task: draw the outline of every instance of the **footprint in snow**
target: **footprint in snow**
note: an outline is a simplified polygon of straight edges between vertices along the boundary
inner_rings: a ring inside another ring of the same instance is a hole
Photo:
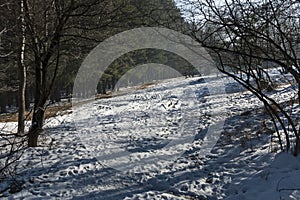
[[[169,102],[168,102],[167,106],[164,104],[159,105],[163,108],[165,109],[163,110],[168,110],[174,108],[172,109],[176,108],[177,104],[178,106],[179,101],[178,99],[175,103],[171,101]]]

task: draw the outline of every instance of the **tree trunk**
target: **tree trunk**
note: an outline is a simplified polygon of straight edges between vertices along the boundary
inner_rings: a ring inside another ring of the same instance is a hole
[[[40,134],[42,131],[44,116],[44,112],[46,111],[42,108],[40,107],[36,109],[35,110],[33,114],[32,123],[32,124],[29,131],[28,138],[28,147],[37,147],[38,143],[38,138]]]
[[[106,94],[106,80],[102,80],[102,85],[101,83],[102,89],[101,94]]]
[[[43,83],[47,83],[42,79],[44,79],[43,74],[43,64],[41,60],[41,59],[36,57],[35,70],[35,89],[34,108],[33,113],[32,122],[28,135],[28,147],[37,147],[38,143],[38,137],[42,130],[44,117],[44,106],[47,99],[46,97],[44,85]]]
[[[300,82],[298,82],[298,102],[300,106]],[[299,132],[299,134],[300,134],[300,133]]]
[[[117,82],[117,80],[115,75],[112,75],[112,92],[114,92],[116,88],[115,89]]]
[[[29,92],[27,87],[27,89],[25,95],[25,107],[26,111],[29,111],[30,109],[31,98],[31,94]]]
[[[59,86],[58,88],[57,86],[52,89],[51,99],[52,103],[53,103],[61,102],[61,96]]]
[[[18,103],[18,134],[20,135],[24,134],[24,121],[25,109],[26,81],[26,68],[24,60],[26,58],[24,57],[25,51],[25,44],[26,40],[25,35],[25,28],[24,21],[25,23],[24,10],[24,1],[20,0],[20,14],[21,18],[20,20],[20,24],[22,35],[20,41],[20,48],[18,66],[19,64],[19,84]]]
[[[298,156],[300,152],[300,138],[299,136],[296,140],[296,143],[294,151],[294,156]]]

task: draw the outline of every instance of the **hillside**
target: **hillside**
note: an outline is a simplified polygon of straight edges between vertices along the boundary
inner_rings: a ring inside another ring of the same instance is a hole
[[[2,195],[14,199],[180,199],[300,199],[300,159],[284,153],[279,153],[279,146],[271,122],[262,105],[254,96],[247,92],[231,79],[225,76],[208,76],[204,77],[169,79],[139,90],[124,89],[110,98],[100,99],[75,107],[66,114],[47,119],[45,130],[41,138],[43,146],[26,150],[19,161],[15,179],[0,182],[0,190],[4,191]],[[291,87],[283,86],[276,89],[279,98],[285,101],[294,91]],[[15,123],[0,123],[2,131],[14,129]],[[12,185],[16,185],[19,191],[12,194]],[[299,107],[295,107],[294,112],[300,113]]]

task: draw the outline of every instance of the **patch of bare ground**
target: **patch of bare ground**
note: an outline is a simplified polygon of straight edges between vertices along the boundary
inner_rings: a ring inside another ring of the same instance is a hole
[[[104,94],[97,94],[95,97],[95,99],[102,99],[111,98],[112,97],[112,93],[108,92],[110,93]]]
[[[62,112],[67,113],[64,111],[70,110],[72,106],[71,103],[64,103],[63,105],[59,105],[51,106],[47,107],[45,111],[45,119],[46,119],[57,116],[59,112],[64,113]],[[16,112],[12,113],[9,113],[0,115],[0,122],[17,122],[18,120],[18,113]],[[32,118],[32,111],[27,111],[25,114],[26,121],[27,120],[31,120]]]
[[[47,107],[45,111],[45,119],[46,119],[57,116],[58,115],[62,115],[67,114],[72,112],[71,109],[74,104],[68,102],[61,105],[52,105]],[[17,122],[18,120],[18,113],[16,112],[12,113],[8,113],[0,115],[0,123],[12,122]],[[106,94],[97,94],[95,97],[96,100],[101,99],[112,98],[113,96],[111,92],[110,92]],[[152,82],[151,83],[147,83],[137,87],[138,90],[142,90],[148,88],[157,84],[158,83]],[[29,120],[29,122],[32,118],[32,111],[28,111],[25,113],[26,119],[27,120]],[[89,102],[89,100],[85,101],[77,103],[75,104],[78,105],[83,104]]]
[[[138,90],[142,90],[148,88],[157,84],[156,82],[149,82],[151,83],[146,83],[142,85],[137,87]]]

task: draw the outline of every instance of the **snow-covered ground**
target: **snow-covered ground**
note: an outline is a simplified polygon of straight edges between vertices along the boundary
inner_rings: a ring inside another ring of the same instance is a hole
[[[19,161],[14,179],[4,180],[0,184],[0,189],[15,184],[21,186],[19,192],[12,194],[7,189],[1,194],[11,199],[127,199],[285,199],[300,199],[300,159],[284,153],[278,153],[278,144],[273,142],[273,133],[262,124],[271,125],[262,105],[254,96],[243,90],[238,84],[228,77],[206,76],[208,77],[179,78],[163,81],[142,90],[130,90],[116,93],[113,98],[96,100],[73,108],[73,112],[58,116],[47,120],[45,130],[41,138],[42,147],[27,150]],[[290,88],[281,88],[279,93],[282,100],[289,98],[294,91]],[[15,127],[15,123],[9,123],[1,130],[10,130]]]

